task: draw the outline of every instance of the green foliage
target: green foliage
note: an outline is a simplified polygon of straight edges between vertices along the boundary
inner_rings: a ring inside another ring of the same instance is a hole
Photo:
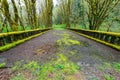
[[[109,75],[104,75],[105,80],[115,80],[115,78],[113,76]]]
[[[56,30],[65,30],[66,29],[66,25],[65,24],[62,24],[58,25],[53,25],[53,29]]]
[[[108,21],[104,22],[103,23],[100,28],[99,31],[105,31],[106,32],[110,26],[109,32],[113,32],[120,33],[120,26],[119,28],[120,24],[120,23],[115,23],[117,22],[112,23],[111,27],[109,24],[111,24],[110,20],[108,18]],[[109,23],[108,24],[108,22],[109,22]]]
[[[113,65],[116,70],[120,72],[120,63],[114,63],[114,65]]]
[[[0,63],[0,68],[2,68],[6,66],[6,63]]]
[[[107,68],[111,68],[111,64],[109,63],[104,63],[104,66]]]
[[[28,69],[32,71],[35,71],[36,69],[40,69],[40,64],[39,66],[38,62],[33,61],[27,64],[23,65],[23,69]]]

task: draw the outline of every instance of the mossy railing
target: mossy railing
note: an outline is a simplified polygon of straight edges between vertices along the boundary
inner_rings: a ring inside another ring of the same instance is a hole
[[[120,33],[108,32],[99,31],[91,30],[77,29],[70,28],[70,30],[77,32],[79,32],[81,35],[94,40],[96,41],[104,44],[114,48],[118,50],[120,50]]]
[[[38,34],[42,33],[51,29],[35,29],[37,30],[33,30],[21,31],[16,32],[2,33],[0,35],[0,52],[4,51],[10,48],[15,46],[16,45],[21,43],[32,38],[37,37],[36,35],[40,36]]]

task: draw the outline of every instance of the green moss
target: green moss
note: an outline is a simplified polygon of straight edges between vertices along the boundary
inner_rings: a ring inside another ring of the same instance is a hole
[[[114,63],[113,65],[116,71],[120,72],[120,63]]]
[[[80,45],[80,42],[76,40],[68,39],[64,38],[62,39],[57,41],[57,43],[59,46],[63,45],[63,44],[68,46],[73,45]]]
[[[77,50],[74,50],[69,52],[72,56],[76,54],[77,52]]]
[[[0,36],[1,37],[12,35],[17,34],[19,34],[31,32],[41,31],[46,30],[50,30],[48,29],[34,29],[36,30],[31,30],[21,31],[17,31],[5,33],[1,33]]]
[[[64,24],[60,24],[62,25],[53,25],[53,29],[56,30],[65,30],[66,29],[66,25]]]
[[[22,66],[24,70],[25,69],[28,69],[32,71],[37,70],[35,69],[40,69],[40,64],[39,66],[38,62],[35,61],[31,61],[31,62]]]
[[[109,75],[104,75],[105,80],[115,80],[115,78],[113,76]]]
[[[60,46],[65,45],[69,46],[74,45],[84,45],[77,40],[71,39],[71,36],[69,34],[65,33],[64,34],[60,34],[60,36],[64,37],[63,38],[57,41],[57,44]]]
[[[2,68],[6,66],[6,63],[0,63],[0,68]]]
[[[104,63],[105,68],[112,68],[111,64],[109,63]]]
[[[34,31],[38,31],[40,29],[35,29],[37,30],[33,30],[21,31],[11,32],[5,33],[1,33],[0,36],[1,37],[12,35],[17,34],[25,33]]]
[[[62,54],[58,54],[57,57],[58,55],[57,59],[46,63],[42,65],[41,66],[38,62],[34,61],[28,63],[23,65],[20,67],[18,65],[20,65],[21,64],[16,64],[16,66],[15,68],[16,68],[16,69],[18,72],[18,73],[22,71],[23,70],[28,71],[33,74],[30,76],[35,76],[35,79],[33,80],[64,80],[62,79],[67,80],[66,77],[68,77],[70,75],[74,74],[74,73],[79,71],[80,69],[80,67],[76,64],[75,64],[72,62],[68,60],[66,56]],[[10,79],[12,80],[19,80],[20,77],[21,79],[21,75],[25,77],[24,75],[25,71],[22,75],[22,72],[20,76],[17,75],[19,74],[17,74]],[[17,65],[18,67],[17,69],[17,67]],[[24,80],[26,80],[25,78]]]
[[[80,45],[80,42],[76,40],[68,39],[68,42],[74,45]]]

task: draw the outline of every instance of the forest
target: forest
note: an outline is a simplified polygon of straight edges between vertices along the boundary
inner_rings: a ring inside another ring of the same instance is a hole
[[[0,80],[120,80],[120,0],[0,0]]]
[[[86,29],[91,30],[99,30],[113,32],[120,32],[120,8],[119,10],[120,6],[119,0],[78,0],[0,0],[0,31],[1,33],[6,32],[18,31],[34,29],[50,27],[59,27],[61,26],[66,28],[71,27]]]

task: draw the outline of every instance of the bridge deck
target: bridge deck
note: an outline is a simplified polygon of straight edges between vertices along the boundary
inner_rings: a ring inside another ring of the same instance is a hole
[[[105,63],[120,62],[120,52],[107,46],[101,44],[93,41],[84,37],[80,36],[77,34],[71,32],[67,30],[63,30],[59,31],[55,30],[52,30],[47,33],[43,35],[26,42],[17,46],[16,47],[9,50],[5,52],[1,53],[0,52],[0,57],[5,58],[7,62],[7,66],[10,67],[17,61],[24,60],[24,62],[26,62],[34,60],[41,62],[39,63],[44,63],[49,60],[56,57],[55,53],[61,53],[65,54],[68,58],[70,60],[76,63],[81,66],[88,66],[87,68],[82,71],[84,72],[88,70],[88,72],[93,71],[95,71],[95,68],[91,68],[90,66],[95,67],[97,65],[101,65],[99,64]],[[73,45],[68,47],[60,48],[63,50],[59,50],[57,45],[57,41],[63,38],[62,37],[60,34],[68,34],[70,35],[70,39],[77,40],[84,45]],[[76,54],[71,54],[71,53],[75,53]],[[92,74],[88,74],[86,75],[90,75]]]

